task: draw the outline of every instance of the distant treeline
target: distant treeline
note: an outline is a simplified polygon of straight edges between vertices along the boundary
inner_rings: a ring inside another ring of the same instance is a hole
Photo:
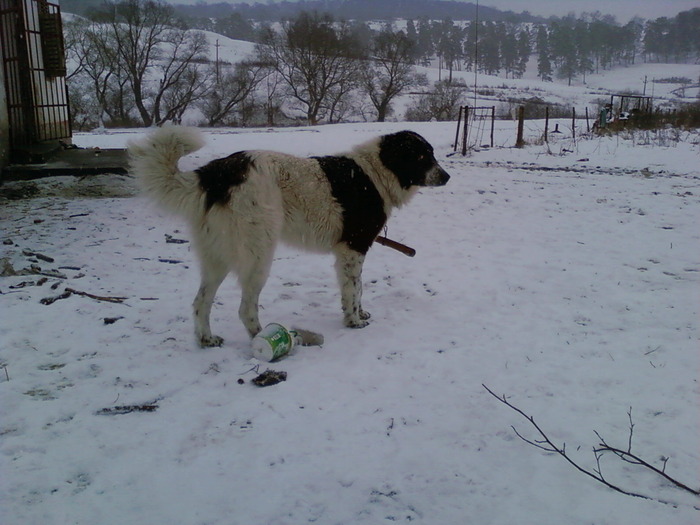
[[[440,10],[433,10],[431,14],[411,18],[406,14],[421,12],[418,6],[454,3],[445,1],[393,0],[379,3],[353,0],[348,2],[283,2],[273,9],[270,5],[238,7],[227,3],[224,16],[208,17],[190,15],[194,8],[177,7],[176,12],[185,17],[183,22],[189,27],[212,31],[234,39],[259,41],[260,29],[269,23],[298,16],[304,6],[325,7],[336,20],[351,20],[358,33],[364,33],[368,42],[372,34],[361,16],[340,16],[338,12],[352,15],[351,7],[373,6],[382,13],[401,12],[407,35],[415,44],[416,60],[420,62],[436,57],[446,60],[446,67],[471,70],[475,61],[481,71],[492,74],[502,72],[517,77],[523,70],[525,53],[535,51],[539,56],[539,76],[546,80],[556,74],[567,79],[619,65],[631,65],[640,57],[645,61],[686,62],[700,58],[700,8],[682,12],[674,17],[645,21],[638,17],[621,26],[613,17],[596,14],[534,20],[528,13],[497,16],[491,8],[488,14],[480,13],[479,23],[473,22],[473,11],[463,10],[470,17],[439,17]],[[417,7],[392,11],[389,6]],[[373,18],[390,22],[390,14]]]
[[[447,70],[473,70],[475,63],[481,73],[503,74],[516,78],[522,76],[531,54],[537,54],[538,74],[542,80],[551,80],[555,75],[568,81],[594,72],[620,65],[632,65],[637,60],[665,62],[687,62],[700,58],[700,8],[680,13],[673,18],[663,18],[647,21],[636,18],[623,25],[618,24],[613,17],[594,14],[575,17],[552,18],[540,23],[501,20],[459,21],[422,17],[393,25],[396,31],[400,26],[413,43],[414,60],[418,63],[426,63],[436,57]],[[262,27],[267,27],[265,22],[254,22],[237,11],[220,18],[188,18],[186,23],[191,27],[212,31],[234,39],[259,41]],[[365,22],[355,20],[350,24],[359,38],[369,42],[374,33]]]
[[[414,19],[372,25],[358,20],[343,21],[325,13],[304,11],[280,24],[254,23],[235,13],[223,18],[184,20],[171,5],[158,0],[103,0],[97,8],[64,24],[64,37],[69,65],[68,84],[75,130],[104,126],[150,125],[181,121],[186,112],[198,114],[201,122],[209,126],[268,125],[305,121],[311,124],[358,119],[382,121],[391,116],[395,99],[405,93],[421,94],[403,118],[418,120],[452,120],[468,86],[460,79],[453,81],[454,70],[477,71],[519,78],[536,55],[538,75],[547,82],[555,75],[569,80],[618,65],[629,65],[642,56],[646,60],[686,60],[700,56],[700,8],[685,12],[672,19],[659,19],[645,24],[640,18],[621,26],[611,18],[597,15],[557,18],[540,24],[499,21],[466,21]],[[229,37],[256,41],[255,52],[246,61],[232,64],[213,56],[205,34],[192,28],[209,30]],[[421,63],[440,67],[440,81],[431,85],[413,66]]]
[[[263,1],[250,0],[246,3],[234,4],[223,2],[210,1],[189,5],[173,3],[177,13],[184,18],[225,18],[233,14],[238,14],[244,19],[259,22],[274,22],[297,17],[301,12],[317,12],[321,14],[328,13],[338,19],[366,21],[375,20],[390,20],[398,18],[397,13],[402,19],[426,17],[434,19],[474,20],[477,10],[476,3],[458,2],[447,0],[306,0],[269,3]],[[543,22],[544,18],[534,16],[526,11],[518,14],[481,5],[478,10],[480,20],[520,22]],[[61,6],[67,12],[83,14],[92,9],[100,7],[104,0],[61,0]]]
[[[568,79],[617,65],[629,65],[641,56],[645,61],[686,62],[700,58],[700,8],[682,12],[672,18],[664,17],[646,21],[638,17],[623,25],[619,24],[614,17],[597,13],[546,19],[534,16],[527,12],[517,13],[479,6],[479,26],[475,26],[476,4],[443,0],[307,0],[269,4],[252,0],[248,3],[202,2],[195,5],[174,5],[174,12],[180,21],[180,27],[207,30],[235,39],[259,42],[268,24],[296,18],[301,12],[329,13],[336,20],[352,21],[368,43],[373,37],[365,22],[407,20],[407,36],[415,42],[416,61],[427,60],[433,57],[446,58],[446,67],[471,69],[475,60],[483,72],[519,75],[523,64],[522,56],[527,50],[525,39],[529,39],[530,50],[538,52],[540,77],[546,79],[555,74]],[[105,0],[60,0],[63,11],[86,15],[104,8]]]

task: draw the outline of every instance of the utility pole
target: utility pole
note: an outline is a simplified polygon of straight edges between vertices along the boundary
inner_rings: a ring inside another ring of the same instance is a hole
[[[216,39],[215,48],[215,67],[216,81],[217,85],[220,85],[220,73],[219,52],[219,39]]]
[[[476,3],[475,26],[474,56],[474,107],[478,106],[477,105],[477,92],[478,70],[478,39],[479,17],[479,0],[477,0]]]

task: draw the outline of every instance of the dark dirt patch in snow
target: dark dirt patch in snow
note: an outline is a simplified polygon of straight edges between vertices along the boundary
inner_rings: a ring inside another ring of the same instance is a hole
[[[49,197],[76,198],[122,198],[134,196],[138,192],[134,178],[128,175],[106,174],[104,175],[93,175],[82,177],[52,177],[30,181],[20,181],[4,182],[0,188],[0,200],[20,200]]]

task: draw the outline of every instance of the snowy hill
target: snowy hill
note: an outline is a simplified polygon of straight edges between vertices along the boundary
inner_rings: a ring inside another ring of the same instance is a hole
[[[601,100],[609,98],[610,94],[617,93],[642,94],[646,88],[645,95],[654,97],[656,106],[668,109],[675,107],[680,103],[695,102],[700,94],[697,84],[700,77],[700,64],[676,64],[638,63],[629,67],[620,67],[587,76],[585,85],[580,80],[569,87],[564,79],[546,83],[536,77],[536,55],[533,55],[523,79],[512,79],[501,76],[478,74],[476,79],[472,71],[453,71],[454,80],[466,84],[469,90],[464,103],[474,105],[473,88],[476,80],[477,94],[485,89],[491,92],[490,96],[477,95],[476,106],[496,105],[499,115],[508,114],[510,107],[518,103],[514,101],[537,97],[546,103],[578,108],[582,112],[585,107],[598,108]],[[219,41],[219,58],[232,64],[250,57],[254,54],[254,44],[230,39],[214,33],[205,32],[210,45],[210,58],[215,59],[215,42]],[[431,82],[447,78],[447,70],[438,70],[437,63],[432,67],[417,66],[417,71],[426,75]],[[415,97],[405,95],[397,102],[393,120],[402,120],[406,107]],[[681,97],[677,91],[685,85],[679,79],[688,79],[694,87],[683,91]]]
[[[239,40],[231,39],[222,35],[208,31],[201,31],[206,37],[209,47],[210,60],[215,61],[217,54],[217,43],[218,45],[218,56],[221,61],[233,64],[249,59],[255,54],[255,44],[251,42]]]

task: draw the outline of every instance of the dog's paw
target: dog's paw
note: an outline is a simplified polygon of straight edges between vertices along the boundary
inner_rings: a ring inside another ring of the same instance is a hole
[[[223,337],[213,335],[209,336],[200,336],[199,343],[202,348],[215,347],[221,347],[224,341]]]
[[[369,325],[369,321],[361,319],[357,320],[350,319],[346,319],[345,322],[345,326],[351,328],[363,328]]]
[[[371,318],[371,314],[368,312],[364,310],[360,310],[359,315],[360,319],[363,320],[367,320]]]

